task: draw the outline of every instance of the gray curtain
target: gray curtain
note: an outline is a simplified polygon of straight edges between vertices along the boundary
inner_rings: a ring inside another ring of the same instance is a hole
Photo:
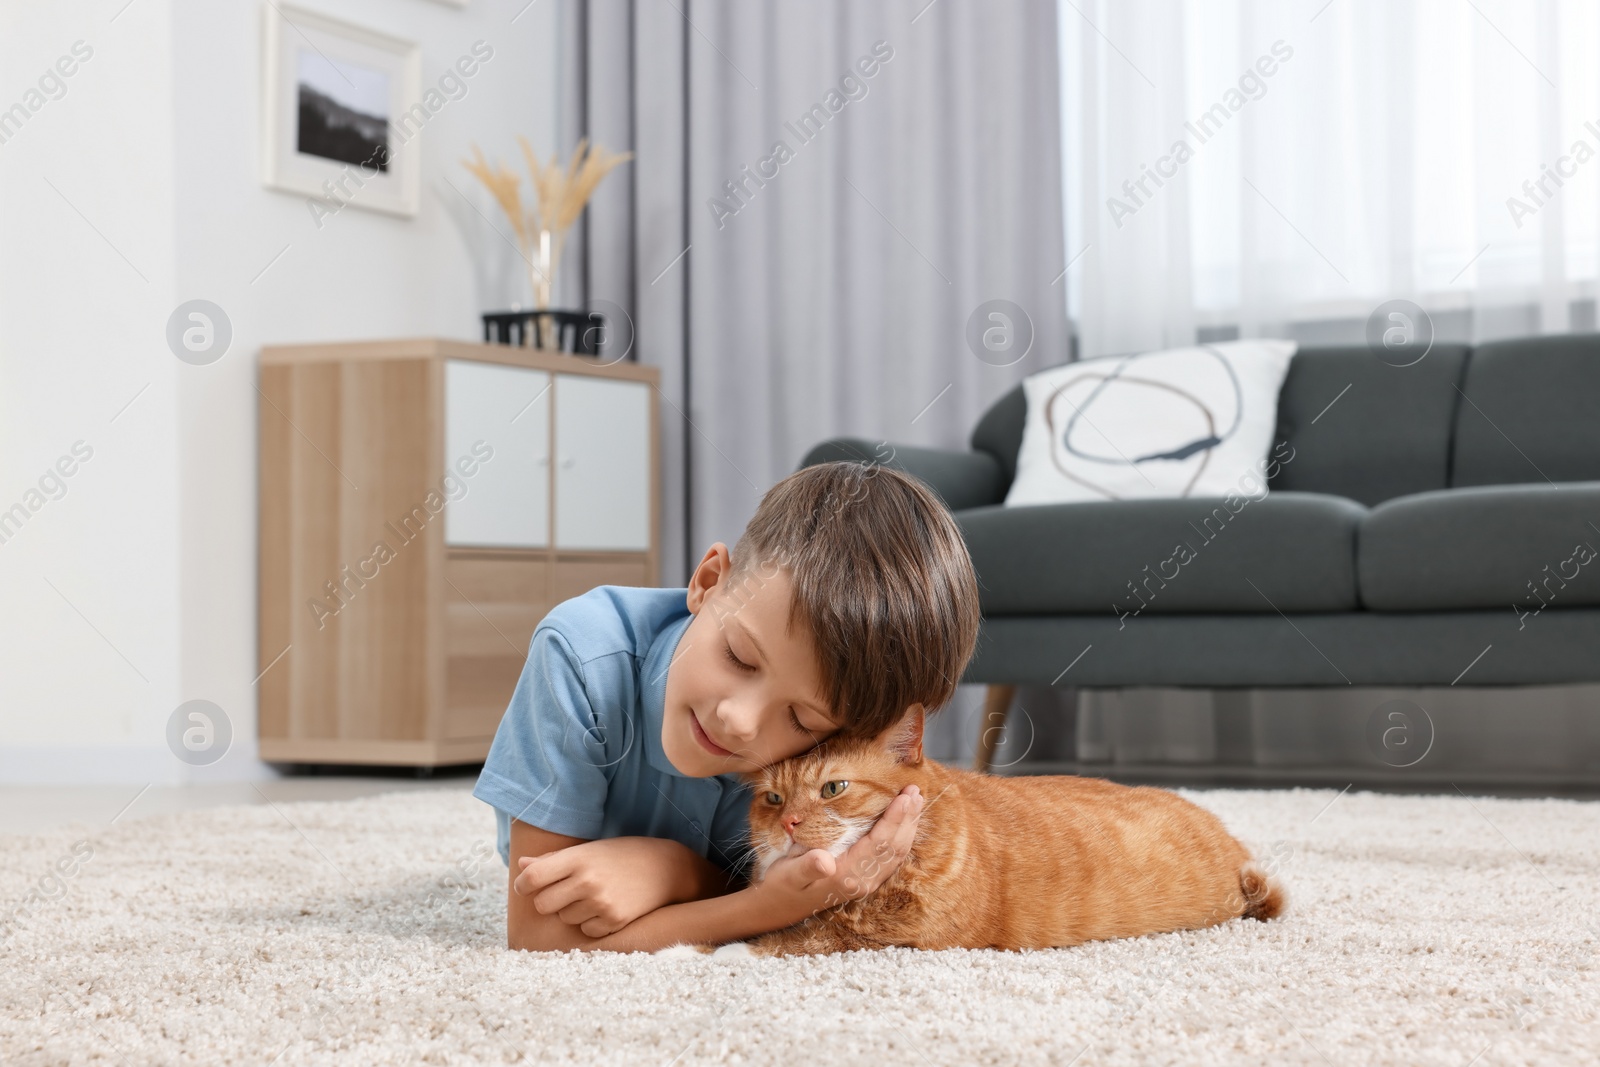
[[[665,462],[664,581],[678,582],[710,542],[735,540],[764,492],[821,439],[845,434],[911,444],[961,446],[983,409],[1028,373],[1066,359],[1056,9],[1049,0],[852,3],[842,0],[760,3],[726,0],[569,0],[562,9],[564,150],[582,135],[638,157],[602,187],[562,268],[562,302],[616,305],[632,318],[636,358],[662,367]],[[968,343],[969,319],[990,326],[985,301],[1015,304],[1013,346],[999,353]]]

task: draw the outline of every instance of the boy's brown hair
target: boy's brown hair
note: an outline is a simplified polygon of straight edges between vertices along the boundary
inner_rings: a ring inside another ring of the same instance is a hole
[[[842,461],[809,466],[780,481],[767,492],[733,551],[732,590],[783,569],[793,588],[789,625],[801,621],[812,635],[830,713],[847,736],[872,737],[887,728],[914,702],[932,711],[950,700],[975,646],[980,618],[976,577],[962,536],[948,509],[926,485],[902,472],[879,465]]]

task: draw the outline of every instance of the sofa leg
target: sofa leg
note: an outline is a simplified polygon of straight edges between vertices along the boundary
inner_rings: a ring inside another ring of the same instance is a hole
[[[995,753],[1002,735],[1010,707],[1016,691],[1016,685],[989,685],[987,689],[974,760],[974,769],[980,773],[987,773],[992,766]]]

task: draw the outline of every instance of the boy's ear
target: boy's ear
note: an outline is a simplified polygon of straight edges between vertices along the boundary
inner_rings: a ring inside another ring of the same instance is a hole
[[[923,741],[925,721],[925,711],[921,704],[913,704],[899,720],[880,735],[879,741],[894,757],[898,763],[910,766],[919,765],[923,760]]]
[[[732,562],[728,548],[724,543],[718,542],[709,547],[689,579],[687,595],[687,606],[691,613],[698,614],[713,590],[732,572]]]

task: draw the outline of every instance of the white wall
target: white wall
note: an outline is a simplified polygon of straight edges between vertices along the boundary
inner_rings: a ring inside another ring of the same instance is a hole
[[[349,208],[317,225],[301,197],[263,188],[259,160],[261,6],[251,0],[103,0],[87,6],[32,1],[0,7],[0,108],[10,107],[75,40],[91,46],[94,54],[0,151],[0,509],[9,508],[79,438],[95,455],[0,548],[0,781],[165,781],[269,774],[255,758],[257,359],[262,344],[421,335],[477,338],[479,312],[528,298],[516,253],[489,228],[498,211],[458,164],[474,140],[492,155],[511,157],[519,132],[546,154],[555,144],[555,5],[552,0],[470,0],[465,10],[431,0],[302,0],[305,7],[421,43],[424,86],[481,39],[495,49],[462,96],[433,116],[422,135],[423,193],[418,216],[402,218]],[[212,768],[189,769],[165,749],[165,722],[179,702],[211,699],[230,716],[234,748]],[[165,323],[175,305],[199,297],[223,307],[234,336],[226,357],[204,368],[178,362],[165,345]],[[86,220],[43,181],[53,181]],[[137,402],[110,420],[148,382]]]

